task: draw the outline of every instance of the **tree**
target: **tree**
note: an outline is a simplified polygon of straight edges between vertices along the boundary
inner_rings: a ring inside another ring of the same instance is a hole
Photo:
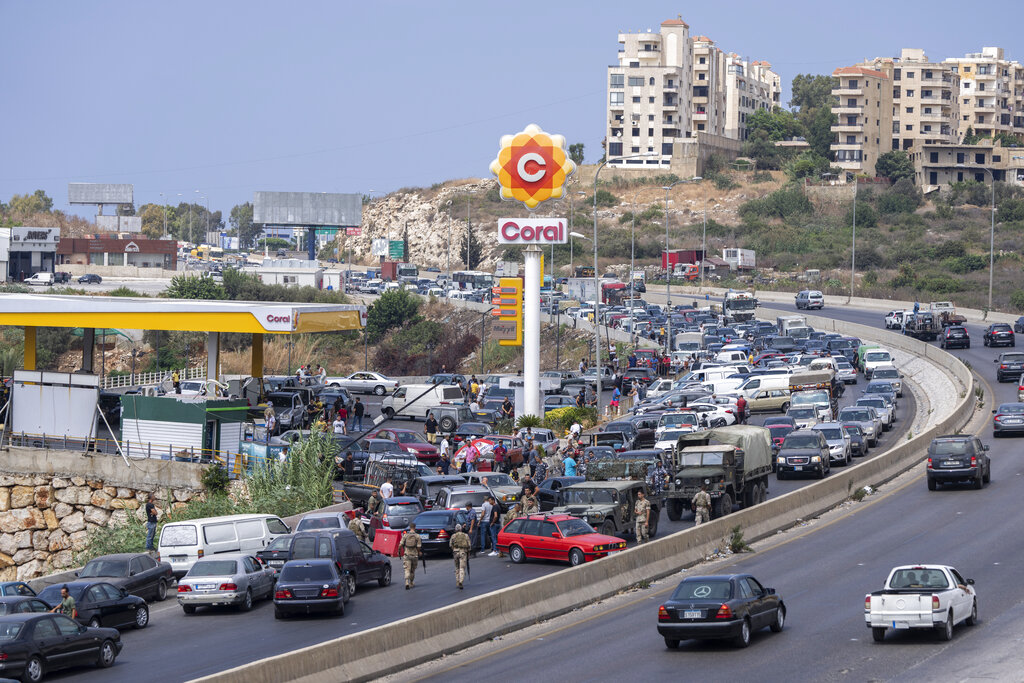
[[[807,150],[794,160],[785,170],[792,180],[798,180],[806,177],[817,178],[823,173],[827,172],[830,166],[828,159],[819,155],[813,151]]]
[[[570,159],[578,166],[582,165],[584,160],[584,143],[572,143],[568,149]]]
[[[969,126],[966,130],[962,140],[962,144],[967,145],[972,145],[976,144],[981,140],[981,136],[975,134],[973,127]]]
[[[408,222],[405,222],[403,230],[403,235],[402,239],[403,243],[403,260],[406,262],[411,262],[412,260],[410,249],[410,244],[408,232]]]
[[[48,213],[52,210],[53,204],[53,200],[47,196],[44,190],[39,189],[30,195],[13,195],[8,207],[10,214],[23,217],[38,213]]]
[[[262,232],[262,227],[253,223],[253,204],[248,202],[232,207],[229,220],[230,224],[236,232],[239,239],[239,243],[240,247],[249,247]]]
[[[899,180],[907,178],[913,181],[915,177],[914,165],[909,156],[905,151],[899,150],[895,150],[881,154],[876,162],[876,175],[887,178],[894,183]]]
[[[228,297],[222,285],[206,275],[198,276],[181,275],[173,277],[170,284],[163,294],[168,298],[185,299],[222,300]]]
[[[832,98],[831,92],[833,88],[834,79],[830,76],[824,75],[799,74],[793,78],[791,89],[792,98],[789,103],[790,107],[802,112],[809,108],[818,108],[822,106],[831,106]]]
[[[165,211],[165,207],[154,204],[145,204],[140,207],[138,214],[142,220],[142,232],[147,236],[154,239],[162,236],[164,231]]]
[[[765,131],[770,142],[782,141],[800,135],[801,127],[793,113],[776,106],[770,111],[766,109],[759,109],[749,116],[746,123],[748,132],[748,139],[758,131]]]
[[[831,130],[837,119],[831,112],[833,99],[831,93],[835,80],[830,76],[822,75],[800,74],[792,80],[792,98],[789,105],[798,109],[796,117],[811,148],[817,154],[830,160],[833,158],[830,148],[834,136]]]
[[[837,117],[833,114],[830,105],[813,110],[813,115],[809,115],[809,120],[804,123],[804,135],[812,151],[820,156],[830,160],[834,158],[831,147],[834,137],[831,129],[837,122]]]
[[[366,333],[368,342],[374,344],[380,341],[389,330],[417,322],[419,318],[418,313],[420,301],[404,290],[392,290],[383,293],[369,309],[367,315]]]
[[[467,230],[465,239],[460,239],[459,252],[460,258],[467,266],[468,270],[473,270],[482,262],[482,251],[481,246],[475,232],[470,226]]]

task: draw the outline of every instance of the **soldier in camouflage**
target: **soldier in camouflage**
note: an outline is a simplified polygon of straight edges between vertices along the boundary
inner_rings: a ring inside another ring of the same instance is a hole
[[[536,489],[536,486],[532,486],[527,491],[523,497],[522,502],[525,514],[536,514],[540,512],[539,502]]]
[[[642,490],[637,492],[637,501],[634,506],[635,524],[635,537],[639,545],[649,540],[648,529],[651,505]]]
[[[469,537],[462,529],[462,525],[456,525],[456,531],[452,536],[449,542],[455,564],[455,575],[458,588],[462,590],[469,558],[469,553],[471,549],[471,542]]]
[[[422,543],[414,523],[410,523],[408,531],[402,537],[400,543],[400,547],[403,553],[403,564],[405,576],[405,587],[407,590],[414,587],[414,583],[416,567],[419,561],[420,555],[422,548]]]
[[[711,498],[707,491],[707,485],[703,484],[700,491],[693,497],[692,505],[695,515],[695,524],[698,525],[710,521]]]
[[[647,481],[648,487],[653,497],[657,498],[663,493],[668,472],[660,461],[655,464],[648,467]]]
[[[348,525],[348,529],[355,534],[359,541],[365,542],[367,539],[367,535],[361,521],[358,516],[353,516]]]

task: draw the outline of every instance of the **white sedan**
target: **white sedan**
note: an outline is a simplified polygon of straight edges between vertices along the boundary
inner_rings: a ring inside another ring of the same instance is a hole
[[[383,396],[397,388],[400,384],[395,380],[391,379],[379,373],[364,371],[354,373],[344,377],[327,377],[324,383],[328,386],[344,388],[354,393],[371,393],[378,396]]]
[[[735,424],[736,420],[735,408],[733,404],[721,405],[709,402],[707,403],[693,403],[688,405],[686,409],[697,414],[701,423],[705,424],[709,427],[717,427]]]

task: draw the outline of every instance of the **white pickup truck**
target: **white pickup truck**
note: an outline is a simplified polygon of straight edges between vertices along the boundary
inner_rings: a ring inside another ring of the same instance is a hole
[[[886,630],[930,629],[937,630],[943,640],[952,640],[954,625],[963,622],[972,627],[977,621],[977,599],[973,579],[964,579],[953,567],[941,565],[909,565],[892,568],[883,590],[866,595],[864,606],[866,625],[871,628],[874,642],[884,641]]]

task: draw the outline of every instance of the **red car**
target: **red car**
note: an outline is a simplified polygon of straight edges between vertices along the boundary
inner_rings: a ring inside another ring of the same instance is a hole
[[[409,429],[401,429],[385,428],[376,430],[368,434],[366,438],[372,438],[389,440],[399,444],[404,449],[414,455],[420,460],[427,464],[436,464],[439,460],[439,451],[437,447],[427,442],[426,438],[419,432]]]
[[[528,559],[545,559],[563,561],[575,566],[624,550],[627,544],[622,539],[597,533],[586,521],[566,514],[536,514],[517,518],[498,533],[498,552],[507,552],[513,563],[521,563]]]

